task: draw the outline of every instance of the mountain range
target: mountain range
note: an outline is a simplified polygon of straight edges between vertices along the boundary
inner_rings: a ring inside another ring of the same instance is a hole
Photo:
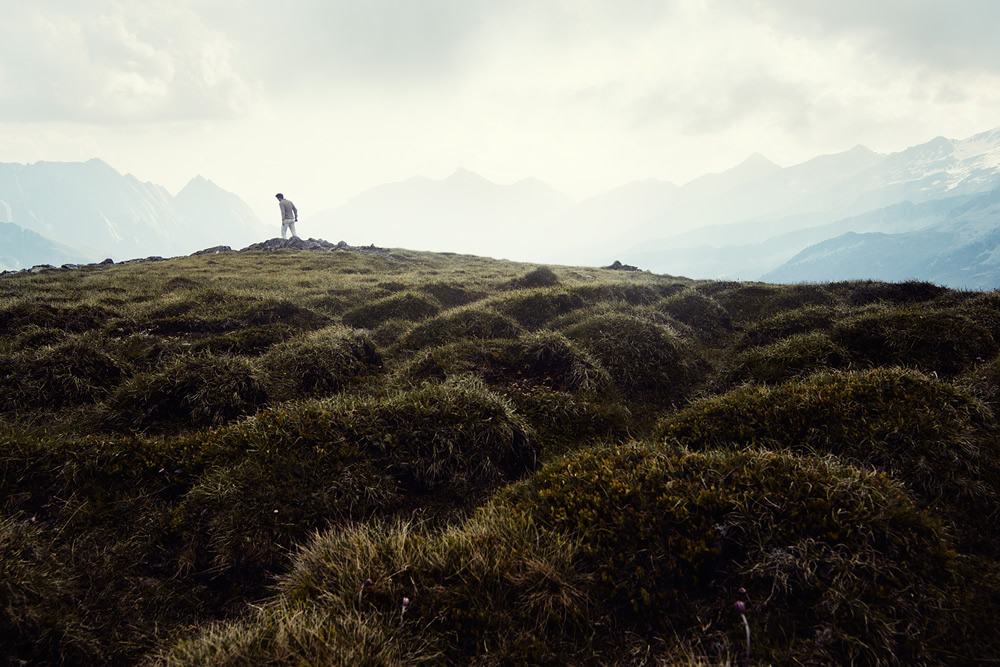
[[[307,216],[299,233],[362,245],[445,251],[543,263],[600,266],[617,259],[652,271],[695,278],[800,282],[876,278],[886,280],[924,279],[953,287],[1000,288],[1000,261],[993,260],[1000,237],[1000,128],[958,141],[940,137],[896,153],[882,154],[861,146],[782,168],[758,153],[723,173],[707,174],[683,185],[655,179],[634,182],[578,202],[540,181],[528,178],[508,185],[494,183],[464,168],[443,179],[416,177],[371,188],[338,207]],[[83,163],[0,164],[0,219],[40,238],[2,230],[1,268],[19,268],[47,253],[60,259],[179,254],[210,246],[250,243],[273,235],[240,199],[198,176],[174,197],[161,187],[120,174],[99,159]],[[16,238],[22,253],[11,252],[7,245]]]
[[[215,245],[245,244],[267,237],[268,232],[257,217],[239,197],[222,189],[200,176],[193,179],[174,197],[162,186],[140,181],[130,174],[123,175],[101,160],[93,159],[82,163],[38,162],[31,164],[0,164],[0,223],[6,223],[0,233],[4,242],[0,257],[0,269],[19,269],[39,263],[83,262],[106,257],[127,259],[149,255],[176,255]]]

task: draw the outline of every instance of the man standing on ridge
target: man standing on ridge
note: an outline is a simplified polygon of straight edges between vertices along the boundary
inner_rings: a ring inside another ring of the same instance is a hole
[[[292,238],[299,238],[296,233],[295,224],[297,221],[297,210],[294,204],[289,200],[284,198],[283,193],[279,193],[275,195],[279,201],[279,205],[282,221],[281,231],[282,239],[286,239],[286,230],[290,230]]]

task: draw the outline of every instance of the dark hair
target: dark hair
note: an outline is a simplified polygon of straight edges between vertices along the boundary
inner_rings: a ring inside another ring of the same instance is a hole
[[[284,196],[282,193],[278,193],[275,195],[279,200],[284,198]]]

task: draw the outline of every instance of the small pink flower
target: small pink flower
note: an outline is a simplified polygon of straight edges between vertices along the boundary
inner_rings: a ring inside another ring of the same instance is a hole
[[[746,606],[744,602],[739,600],[733,604],[734,609],[738,614],[745,615],[746,613]]]

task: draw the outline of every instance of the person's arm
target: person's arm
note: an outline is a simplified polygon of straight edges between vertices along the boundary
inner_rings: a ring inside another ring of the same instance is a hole
[[[298,215],[297,209],[294,204],[294,203],[289,202],[291,206],[291,208],[294,214],[294,220],[297,221]]]

